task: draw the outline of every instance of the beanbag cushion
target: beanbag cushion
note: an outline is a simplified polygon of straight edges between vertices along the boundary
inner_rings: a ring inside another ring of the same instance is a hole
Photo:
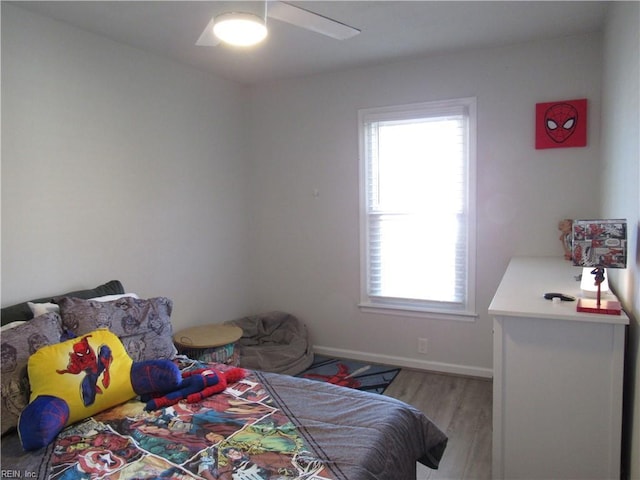
[[[239,327],[243,330],[243,334],[236,344],[239,351],[240,366],[244,368],[291,375],[296,375],[309,367],[313,361],[313,351],[308,339],[308,332],[305,324],[292,314],[278,311],[272,311],[225,322]]]

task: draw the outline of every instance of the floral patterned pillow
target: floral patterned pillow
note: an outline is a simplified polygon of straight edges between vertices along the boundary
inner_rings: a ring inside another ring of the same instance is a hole
[[[128,353],[134,361],[157,359],[171,359],[178,353],[173,343],[171,317],[173,302],[165,297],[159,297],[148,299],[126,297],[107,302],[103,302],[67,297],[58,299],[63,327],[78,336],[86,334],[99,328],[107,328],[120,338]]]
[[[7,330],[3,330],[1,334],[1,397],[0,408],[1,426],[3,434],[17,425],[19,415],[29,402],[30,389],[27,374],[27,363],[30,356],[42,347],[60,342],[62,333],[61,320],[57,313],[47,313]]]

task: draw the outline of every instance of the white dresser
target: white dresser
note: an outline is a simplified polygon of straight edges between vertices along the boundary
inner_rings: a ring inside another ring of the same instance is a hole
[[[493,446],[492,472],[495,479],[608,479],[620,479],[620,468],[624,350],[626,327],[630,321],[623,311],[621,316],[576,312],[576,302],[555,303],[542,297],[547,292],[560,292],[580,297],[580,283],[574,279],[583,270],[560,257],[517,257],[512,259],[489,308],[489,313],[494,317]]]

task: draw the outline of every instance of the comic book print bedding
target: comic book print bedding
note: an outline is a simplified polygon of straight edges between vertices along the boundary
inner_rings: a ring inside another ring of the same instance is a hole
[[[2,437],[2,470],[30,478],[46,478],[70,480],[95,478],[114,479],[166,479],[279,480],[416,480],[416,461],[436,469],[447,445],[447,436],[420,411],[393,398],[301,378],[250,370],[246,378],[232,385],[223,392],[193,404],[180,403],[160,410],[144,412],[144,403],[134,400],[112,408],[67,428],[46,448],[33,452],[23,452],[16,434]],[[188,370],[206,367],[206,364],[179,357],[180,368]],[[230,367],[214,363],[215,368],[222,370]]]
[[[246,480],[275,479],[335,479],[322,460],[312,453],[293,422],[274,405],[271,397],[253,373],[219,395],[214,395],[197,403],[190,404],[182,402],[156,411],[145,412],[143,403],[134,400],[97,414],[91,419],[67,428],[56,441],[51,459],[51,479],[66,479],[104,478],[115,479],[157,478],[190,479],[196,478]],[[206,364],[192,361],[185,369],[203,368]],[[226,368],[216,364],[216,368]]]

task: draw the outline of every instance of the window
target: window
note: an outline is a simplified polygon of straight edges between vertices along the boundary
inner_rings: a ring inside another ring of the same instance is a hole
[[[391,107],[366,109],[359,111],[361,164],[360,183],[361,187],[362,291],[361,307],[388,310],[398,314],[402,311],[453,314],[467,320],[475,315],[474,281],[475,277],[475,220],[474,201],[475,169],[475,97],[455,100]]]

